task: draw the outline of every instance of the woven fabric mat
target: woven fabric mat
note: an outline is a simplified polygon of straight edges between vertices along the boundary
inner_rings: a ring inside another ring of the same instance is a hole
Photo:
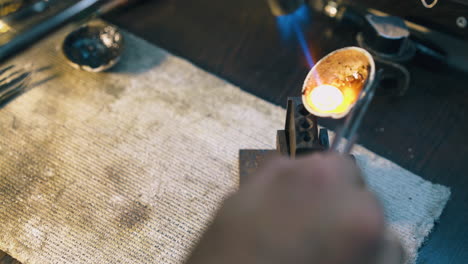
[[[43,68],[35,74],[36,87],[18,98],[0,110],[0,200],[0,248],[24,263],[181,263],[202,232],[224,198],[238,188],[238,151],[242,148],[274,148],[276,130],[283,127],[285,110],[244,92],[230,84],[136,37],[126,33],[127,48],[120,64],[111,72],[96,74],[75,70],[68,66],[57,48],[68,28],[41,42],[35,47],[10,62],[22,67]],[[363,148],[358,146],[355,153],[371,187],[381,198],[391,227],[398,233],[414,260],[417,250],[441,213],[450,193],[448,188],[432,184]]]

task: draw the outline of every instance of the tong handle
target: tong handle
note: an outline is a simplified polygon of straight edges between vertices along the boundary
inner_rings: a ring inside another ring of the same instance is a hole
[[[344,154],[349,154],[351,151],[353,146],[357,139],[357,132],[362,122],[362,120],[369,107],[370,103],[374,97],[375,91],[381,79],[383,73],[382,69],[377,72],[373,83],[368,86],[369,88],[362,91],[356,104],[351,112],[348,116],[343,127],[336,134],[330,149],[333,151],[340,152]],[[339,147],[341,142],[344,138],[348,139],[343,149],[340,151]]]

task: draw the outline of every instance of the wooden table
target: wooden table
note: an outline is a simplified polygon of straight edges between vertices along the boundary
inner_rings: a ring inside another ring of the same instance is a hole
[[[434,230],[422,248],[418,263],[466,263],[468,254],[468,74],[451,70],[445,67],[437,69],[434,65],[415,63],[409,66],[412,76],[412,86],[403,98],[393,98],[377,96],[371,106],[362,126],[359,143],[430,181],[452,187],[452,197]],[[266,0],[242,0],[230,1],[208,0],[153,0],[141,4],[130,10],[109,16],[110,21],[178,55],[186,58],[197,65],[226,79],[253,94],[284,107],[288,96],[299,94],[303,80],[309,69],[299,45],[296,41],[283,41],[279,33],[276,20],[270,13]],[[337,28],[324,18],[315,14],[305,35],[315,61],[333,49],[355,44],[352,30],[341,27]],[[333,128],[336,123],[323,120],[323,125]]]
[[[452,197],[437,225],[422,249],[418,263],[465,263],[468,258],[468,169],[468,74],[445,68],[437,68],[432,65],[414,64],[409,66],[413,78],[411,88],[403,98],[376,97],[362,126],[359,143],[430,181],[452,187]],[[264,99],[284,107],[287,97],[299,94],[303,80],[309,69],[299,44],[294,40],[285,41],[280,35],[275,18],[270,13],[266,0],[242,0],[230,1],[208,0],[152,0],[143,3],[127,11],[115,13],[106,18],[112,22],[174,53]],[[334,49],[355,44],[352,29],[337,27],[322,17],[315,15],[304,34],[315,61]],[[323,120],[321,124],[334,129],[337,123]],[[11,258],[0,255],[0,263],[10,263]]]

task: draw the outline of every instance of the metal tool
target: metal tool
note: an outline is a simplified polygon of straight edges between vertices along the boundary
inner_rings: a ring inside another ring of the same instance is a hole
[[[28,88],[31,78],[32,73],[31,72],[16,68],[15,65],[11,65],[0,69],[0,107],[18,95],[26,91]]]
[[[333,141],[330,150],[346,154],[350,153],[357,139],[357,132],[362,122],[362,120],[368,108],[370,103],[374,97],[375,91],[382,76],[384,70],[379,70],[376,75],[375,79],[372,83],[368,83],[361,93],[358,100],[356,104],[347,117],[344,126],[337,132]],[[342,149],[340,149],[341,141],[346,138],[348,139],[346,143]]]
[[[306,3],[306,1],[304,0],[268,0],[268,3],[272,12],[275,16],[280,16],[288,14],[293,12]]]
[[[21,30],[18,33],[14,26],[6,23],[10,21],[7,16],[2,23],[6,24],[12,29],[4,35],[0,40],[0,62],[11,56],[35,41],[66,23],[78,18],[80,18],[101,15],[115,8],[138,1],[139,0],[81,0],[79,1],[58,1],[57,3],[61,5],[66,5],[62,2],[68,3],[72,3],[64,8],[54,12],[53,14],[42,14],[41,17],[46,16],[45,18],[33,24],[25,22],[26,26],[20,25]]]
[[[58,0],[39,0],[41,1],[36,1],[30,4],[23,3],[26,1],[22,1],[21,7],[6,18],[8,22],[12,22],[17,21],[17,22],[25,20],[38,15],[44,12],[50,7],[54,5]]]
[[[285,126],[284,130],[278,130],[277,135],[276,144],[278,153],[293,158],[302,155],[312,153],[318,151],[326,151],[329,147],[329,143],[328,130],[323,128],[319,129],[317,116],[310,113],[304,106],[300,97],[292,97],[288,99]]]

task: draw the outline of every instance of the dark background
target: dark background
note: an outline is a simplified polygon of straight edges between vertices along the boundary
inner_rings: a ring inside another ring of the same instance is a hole
[[[359,143],[430,181],[452,187],[452,197],[434,230],[421,250],[418,263],[466,263],[468,259],[468,163],[468,121],[467,117],[468,89],[468,74],[425,62],[415,62],[408,66],[412,76],[412,86],[403,98],[376,96],[362,125]],[[169,51],[190,61],[253,94],[273,103],[284,106],[288,96],[298,95],[309,68],[299,44],[293,40],[286,41],[280,36],[275,17],[271,14],[266,0],[241,0],[231,1],[209,0],[156,0],[143,3],[129,10],[108,16],[108,20]],[[355,44],[353,30],[347,27],[337,26],[319,15],[314,14],[305,31],[305,36],[315,61],[334,49]],[[333,128],[336,123],[322,121],[323,125]]]
[[[432,28],[455,35],[461,38],[468,39],[468,32],[467,28],[461,28],[456,25],[457,18],[462,16],[467,18],[468,14],[468,0],[438,0],[437,4],[432,8],[426,8],[421,2],[421,0],[381,0],[377,1],[373,0],[342,0],[349,3],[354,4],[358,3],[364,6],[379,10],[394,15],[399,16],[416,23],[429,26]],[[429,4],[437,0],[425,0]],[[313,2],[317,0],[309,0]]]

